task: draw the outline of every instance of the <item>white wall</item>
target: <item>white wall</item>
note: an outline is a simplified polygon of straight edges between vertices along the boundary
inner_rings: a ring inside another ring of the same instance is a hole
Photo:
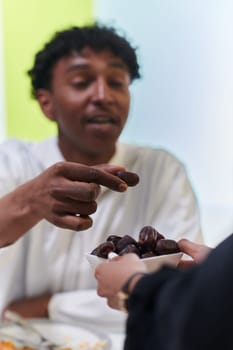
[[[5,137],[6,133],[5,132],[5,111],[4,107],[5,103],[4,98],[4,85],[3,62],[3,16],[2,0],[0,0],[0,141],[2,141]]]
[[[233,0],[148,0],[143,2],[135,0],[95,0],[97,19],[113,25],[124,31],[133,44],[139,47],[139,53],[142,69],[143,79],[132,87],[133,98],[131,115],[126,129],[122,136],[122,140],[163,147],[175,153],[186,165],[200,203],[204,230],[207,243],[214,245],[220,241],[233,230],[233,102]]]

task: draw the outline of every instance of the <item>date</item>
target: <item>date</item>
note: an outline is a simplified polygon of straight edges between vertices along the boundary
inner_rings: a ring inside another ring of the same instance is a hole
[[[134,186],[138,184],[139,182],[139,176],[135,173],[130,172],[126,171],[119,171],[115,174],[119,177],[124,181],[126,182],[128,186]]]
[[[106,241],[101,244],[92,251],[91,254],[103,258],[108,258],[108,253],[111,252],[117,253],[119,255],[124,255],[130,253],[134,253],[138,255],[142,259],[160,255],[170,254],[179,252],[180,250],[175,240],[166,239],[164,235],[160,233],[154,228],[151,226],[144,226],[140,231],[138,241],[129,235],[120,236],[116,235],[109,235]]]

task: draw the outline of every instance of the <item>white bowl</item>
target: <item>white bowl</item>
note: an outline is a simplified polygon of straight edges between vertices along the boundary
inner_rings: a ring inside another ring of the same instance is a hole
[[[176,267],[181,259],[183,254],[182,252],[178,252],[178,253],[157,256],[143,259],[142,260],[146,265],[149,273],[150,272],[155,271],[159,269],[162,265],[168,265]],[[107,261],[107,259],[101,258],[91,254],[86,254],[86,257],[91,266],[93,270],[94,271],[99,264]]]

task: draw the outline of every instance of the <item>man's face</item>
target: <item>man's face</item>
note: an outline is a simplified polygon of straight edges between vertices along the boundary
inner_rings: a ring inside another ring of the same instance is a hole
[[[50,108],[51,112],[49,118],[54,120],[58,123],[59,136],[59,140],[61,148],[69,149],[82,154],[96,155],[105,153],[114,152],[116,142],[126,122],[129,110],[130,98],[129,90],[130,78],[129,73],[126,66],[122,60],[107,50],[96,52],[88,48],[84,48],[81,52],[60,59],[53,68],[52,82],[51,91],[49,91],[50,99]]]

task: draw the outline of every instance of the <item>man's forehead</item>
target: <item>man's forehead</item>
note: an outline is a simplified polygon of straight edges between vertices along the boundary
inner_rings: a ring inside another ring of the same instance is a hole
[[[107,49],[99,50],[97,51],[90,48],[85,48],[79,51],[73,51],[69,54],[58,61],[56,65],[60,66],[61,64],[67,71],[74,70],[82,70],[94,68],[118,68],[128,72],[127,66],[121,58],[113,53],[111,50]]]

